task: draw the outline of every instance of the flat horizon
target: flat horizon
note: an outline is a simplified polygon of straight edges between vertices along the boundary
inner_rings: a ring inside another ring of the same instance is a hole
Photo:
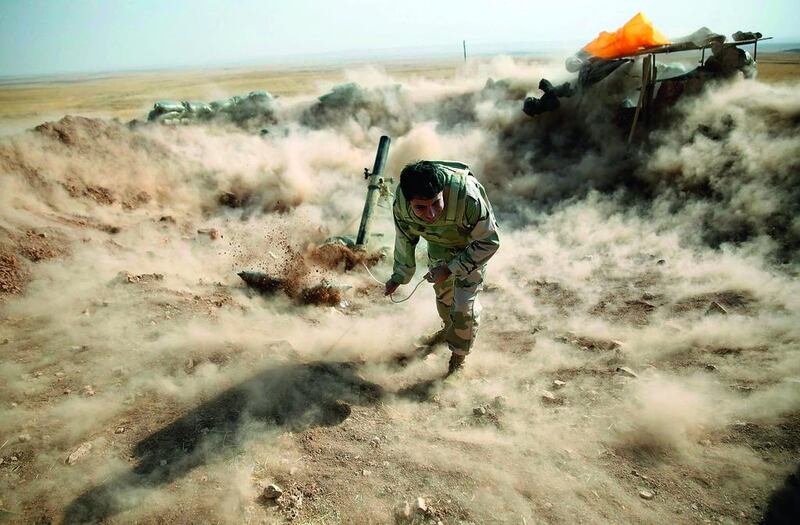
[[[67,70],[48,73],[9,75],[0,75],[0,84],[9,85],[34,82],[38,80],[51,82],[55,79],[68,79],[83,80],[90,78],[102,79],[106,77],[129,74],[143,74],[216,70],[236,70],[267,66],[287,69],[320,68],[339,68],[344,65],[374,62],[423,61],[463,61],[463,51],[462,47],[434,45],[372,49],[367,51],[359,49],[313,53],[301,53],[265,56],[260,58],[237,61],[198,63],[188,63],[183,65],[156,67],[137,67],[103,70]],[[556,58],[568,55],[581,47],[579,43],[549,42],[509,42],[505,43],[489,43],[467,44],[467,57],[516,56],[538,56]],[[800,51],[800,38],[794,39],[773,38],[758,45],[760,51],[769,53],[789,51]]]

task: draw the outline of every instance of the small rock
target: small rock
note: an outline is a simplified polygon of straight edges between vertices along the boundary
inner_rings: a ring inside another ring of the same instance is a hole
[[[117,427],[115,431],[115,434],[123,434],[125,431],[126,430],[125,427],[119,426],[121,427]]]
[[[666,264],[666,260],[664,259],[659,259],[656,264],[658,265],[662,265]]]
[[[70,350],[74,352],[82,352],[88,350],[88,346],[86,345],[75,345],[70,347]]]
[[[59,378],[61,378],[65,376],[64,372],[58,372],[54,374],[56,375],[55,376]]]
[[[712,301],[709,305],[706,311],[706,315],[715,314],[727,315],[728,311],[726,308],[716,301]]]
[[[424,513],[428,511],[428,506],[424,498],[420,497],[418,497],[417,499],[416,497],[415,508],[416,512],[420,512]]]
[[[5,345],[9,343],[11,341],[7,338],[4,338],[0,344],[1,345]]]
[[[160,465],[161,466],[166,466],[167,464],[167,460],[163,459],[162,460],[161,459],[159,463]]]
[[[22,435],[18,436],[18,441],[21,442],[27,442],[31,441],[31,437],[30,434],[20,434]]]
[[[620,373],[622,375],[633,378],[638,378],[638,376],[633,370],[628,367],[618,367],[617,369],[616,367],[616,372]]]
[[[15,455],[13,455],[9,457],[10,461],[14,462],[18,461],[18,457]]]
[[[646,293],[643,293],[642,298],[645,301],[650,301],[655,299],[657,297],[653,294],[648,292],[644,292]]]
[[[95,395],[95,391],[93,389],[91,385],[86,385],[82,388],[82,392],[84,396],[90,397]]]
[[[553,388],[558,389],[562,388],[568,384],[564,381],[557,379],[555,379],[552,384],[553,386]]]
[[[71,394],[71,390],[69,389],[64,389],[62,393],[64,394],[62,395],[67,395]]]
[[[12,402],[11,405],[12,408],[15,408],[19,405],[15,402]]]
[[[543,401],[551,403],[557,402],[558,398],[552,392],[545,390],[541,392],[541,397]]]
[[[41,371],[36,371],[33,373],[34,377],[41,377],[43,374],[43,372]]]
[[[706,364],[704,368],[708,371],[716,371],[717,369],[717,367],[715,365],[711,364]]]
[[[649,500],[653,499],[654,495],[655,494],[651,491],[646,489],[643,489],[639,491],[639,495],[642,499]]]
[[[92,448],[92,444],[88,442],[84,442],[67,457],[66,462],[67,464],[72,465],[87,456],[90,452]]]
[[[473,414],[476,416],[482,416],[486,415],[487,411],[485,407],[479,406],[481,407],[475,407],[473,410]]]
[[[370,440],[370,445],[374,448],[378,448],[380,445],[380,438],[376,436]]]
[[[274,500],[278,498],[283,494],[283,490],[279,486],[275,484],[269,484],[263,488],[262,495],[265,499]]]
[[[707,447],[712,445],[710,444],[712,444],[710,440],[708,439],[704,439],[700,441],[700,444]]]
[[[365,470],[362,470],[362,475],[365,477],[372,475],[370,470],[363,469]]]

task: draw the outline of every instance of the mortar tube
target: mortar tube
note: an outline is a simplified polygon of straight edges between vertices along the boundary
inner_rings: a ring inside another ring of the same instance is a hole
[[[388,156],[388,152],[391,141],[390,137],[384,135],[380,137],[372,172],[368,175],[368,190],[359,228],[356,240],[356,249],[364,249],[368,243],[371,224],[383,181],[382,173]]]

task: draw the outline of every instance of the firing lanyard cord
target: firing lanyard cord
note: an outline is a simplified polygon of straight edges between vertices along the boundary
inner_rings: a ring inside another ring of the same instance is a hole
[[[356,324],[357,320],[354,321],[324,353],[323,355],[329,354],[333,349],[342,339]],[[406,298],[398,300],[394,299],[390,293],[389,297],[393,303],[398,304],[409,300],[414,294],[419,287],[426,279],[422,278],[416,285],[410,294]],[[384,286],[384,283],[377,279],[372,273],[366,265],[362,261],[362,265],[373,280],[379,285]]]
[[[423,278],[417,283],[411,292],[408,296],[404,298],[399,300],[395,300],[392,294],[389,295],[390,300],[394,303],[397,304],[407,301],[411,298],[422,283],[426,280]],[[367,266],[363,262],[361,263],[371,278],[379,285],[384,286],[384,283],[379,280],[375,277]]]

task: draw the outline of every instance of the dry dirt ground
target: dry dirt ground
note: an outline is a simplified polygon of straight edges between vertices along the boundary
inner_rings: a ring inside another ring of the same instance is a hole
[[[724,523],[797,523],[800,452],[800,327],[797,259],[775,257],[779,227],[729,244],[686,233],[701,229],[700,205],[679,213],[658,199],[633,212],[611,194],[590,192],[543,211],[526,205],[530,180],[525,171],[486,181],[501,216],[503,246],[489,268],[480,336],[464,373],[442,381],[447,349],[416,355],[414,337],[436,328],[432,291],[424,286],[407,304],[392,306],[350,253],[320,255],[317,247],[327,236],[352,231],[365,191],[360,169],[370,165],[379,129],[351,120],[334,129],[293,129],[267,140],[227,128],[130,129],[113,121],[75,117],[6,138],[0,145],[0,364],[0,523]],[[159,73],[0,86],[0,121],[8,128],[66,113],[126,119],[143,116],[153,99],[211,98],[261,88],[283,96],[299,107],[351,73],[334,69],[308,71]],[[512,134],[527,122],[468,96],[492,75],[520,74],[533,89],[540,75],[535,63],[499,61],[465,73],[454,64],[389,64],[379,73],[425,93],[410,103],[416,108],[463,83],[456,104],[475,104],[472,118],[500,139],[482,143],[468,127],[451,133],[432,127],[423,109],[394,142],[392,170],[413,158],[431,155],[476,159],[513,142]],[[761,79],[791,88],[759,87],[787,103],[762,110],[797,131],[797,55],[761,56]],[[292,281],[291,287],[263,296],[246,287],[235,272],[259,269]],[[797,142],[767,126],[764,132],[783,145],[779,153],[731,153],[772,170],[777,157],[796,158]],[[378,277],[389,275],[391,259],[376,255],[394,237],[385,215],[369,263]],[[324,281],[342,289],[331,305],[304,304],[302,291]],[[688,159],[712,139],[693,136],[677,148]],[[668,143],[656,157],[664,174],[682,171],[678,161],[666,161]],[[735,90],[722,92],[730,104],[758,113]],[[221,199],[221,195],[267,195],[253,204]],[[388,97],[387,106],[405,112],[409,103]],[[796,164],[791,164],[785,188],[797,185]],[[283,489],[278,498],[264,496],[269,483]],[[687,181],[681,200],[694,191]],[[355,76],[373,79],[372,69]],[[479,172],[493,173],[488,160]]]

